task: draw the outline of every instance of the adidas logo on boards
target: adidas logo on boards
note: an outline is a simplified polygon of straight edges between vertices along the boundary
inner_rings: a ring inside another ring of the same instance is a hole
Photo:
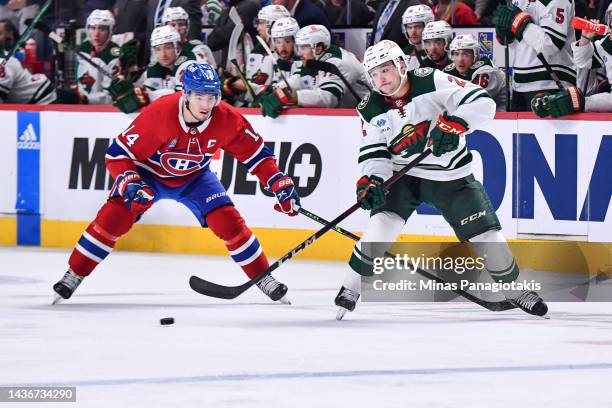
[[[40,149],[40,143],[37,136],[32,123],[29,123],[27,127],[19,137],[17,144],[17,149],[30,149],[35,150]]]

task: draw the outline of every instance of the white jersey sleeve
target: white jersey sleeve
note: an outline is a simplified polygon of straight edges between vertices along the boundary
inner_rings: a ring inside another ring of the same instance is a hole
[[[9,58],[4,67],[0,67],[0,102],[19,104],[48,104],[53,102],[57,97],[54,89],[47,77],[43,74],[36,74],[32,75],[29,71],[22,67],[20,62],[15,57]],[[0,56],[0,60],[4,59]]]
[[[468,129],[473,129],[493,119],[496,109],[495,103],[488,94],[482,87],[443,72],[436,69],[434,74],[435,90],[432,94],[439,104],[449,115],[456,116],[464,120],[468,125]]]
[[[564,47],[571,29],[573,39],[573,29],[571,26],[571,21],[574,16],[574,4],[567,0],[550,0],[545,7],[539,10],[539,19],[528,25],[523,34],[523,41],[530,45],[536,54],[541,53],[546,57],[552,57]]]
[[[590,69],[592,65],[592,59],[594,55],[594,47],[592,42],[581,46],[577,42],[573,42],[571,47],[573,52],[574,61],[578,69],[579,68],[583,68]]]
[[[585,98],[585,112],[612,112],[612,93],[600,93]]]
[[[362,115],[358,108],[358,111],[361,124],[362,135],[360,147],[360,151],[358,161],[361,175],[370,176],[374,175],[386,180],[393,175],[393,163],[387,147],[387,140],[386,136],[380,128],[368,122]],[[360,105],[367,103],[367,96]]]

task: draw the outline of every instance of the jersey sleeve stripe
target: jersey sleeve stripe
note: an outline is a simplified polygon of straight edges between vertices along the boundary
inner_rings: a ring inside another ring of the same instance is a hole
[[[565,44],[565,38],[561,39],[556,35],[547,30],[546,31],[546,27],[543,27],[545,32],[549,37],[555,46],[560,50],[564,48]]]
[[[8,93],[9,91],[10,93],[10,88],[4,85],[0,84],[0,90],[2,90]]]
[[[380,150],[360,155],[358,161],[359,164],[372,159],[390,159],[391,157],[390,153],[388,151],[384,150]]]
[[[337,87],[329,86],[321,86],[319,89],[332,93],[336,98],[341,99],[344,93],[344,92]]]
[[[271,150],[266,146],[262,143],[257,153],[242,163],[246,166],[249,172],[253,170],[260,163],[267,158],[274,156]]]
[[[554,29],[550,27],[546,26],[542,26],[542,29],[547,32],[547,33],[556,37],[564,41],[565,41],[567,37],[566,34],[565,34]]]
[[[602,57],[601,57],[597,48],[598,47],[593,47],[594,49],[593,62],[597,63],[599,65],[594,65],[592,62],[592,69],[600,68],[604,66],[604,63]]]
[[[379,150],[380,148],[387,149],[387,144],[385,143],[376,143],[372,144],[366,145],[360,148],[360,152],[364,152],[368,150],[374,149]]]
[[[459,106],[465,103],[469,103],[476,98],[474,97],[479,93],[483,93],[483,91],[486,95],[486,91],[481,88],[476,88],[468,93],[468,94],[464,96],[457,106]]]
[[[125,154],[130,158],[134,160],[136,160],[136,158],[128,148],[123,144],[119,138],[116,138],[114,142],[123,152]]]

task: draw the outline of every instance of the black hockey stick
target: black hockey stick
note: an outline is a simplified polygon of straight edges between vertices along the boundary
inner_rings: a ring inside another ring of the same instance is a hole
[[[256,277],[239,286],[226,286],[214,283],[192,275],[189,281],[190,287],[195,291],[201,294],[213,297],[225,299],[232,299],[237,297],[256,284],[266,276],[270,274],[288,260],[292,258],[353,213],[360,208],[360,203],[357,202],[329,223],[302,242],[267,268],[266,270]],[[381,187],[385,190],[398,180],[410,170],[431,154],[431,149],[427,149],[415,159],[383,183]]]
[[[248,81],[245,75],[242,71],[236,59],[235,58],[230,61],[237,71],[240,79],[242,81],[251,97],[252,97],[254,100],[256,96],[254,91]]]
[[[318,71],[322,71],[330,73],[339,77],[356,100],[359,101],[362,99],[356,92],[349,83],[336,65],[328,62],[315,60],[308,60],[306,63],[306,67]]]
[[[40,10],[38,14],[30,21],[29,25],[19,38],[18,38],[13,47],[8,53],[0,62],[0,68],[4,67],[4,66],[8,61],[17,51],[21,45],[28,37],[33,29],[37,27],[39,21],[52,3],[52,0],[47,0],[43,5]]]
[[[560,90],[563,90],[564,88],[559,78],[550,65],[542,53],[538,53],[537,58],[541,61],[550,77],[555,83]]]
[[[451,290],[458,295],[491,311],[504,311],[516,308],[517,307],[507,300],[494,302],[486,301],[460,289]],[[442,284],[448,284],[445,280],[431,273],[420,268],[415,268],[416,272],[424,277]],[[303,208],[299,208],[299,212],[311,219],[324,225],[328,225],[328,221]],[[336,225],[331,228],[337,232],[355,241],[359,240],[358,236]],[[384,256],[395,257],[395,255],[386,251]]]

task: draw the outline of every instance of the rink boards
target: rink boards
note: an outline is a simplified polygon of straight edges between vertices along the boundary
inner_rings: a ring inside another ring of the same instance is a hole
[[[473,171],[487,189],[508,238],[565,237],[594,242],[612,242],[612,223],[609,211],[612,188],[612,122],[606,114],[581,114],[566,120],[540,120],[530,114],[498,114],[497,119],[466,137],[474,156]],[[16,244],[71,248],[104,201],[112,182],[104,166],[104,154],[112,139],[128,126],[134,115],[126,115],[108,107],[88,108],[75,111],[73,106],[32,107],[4,106],[0,112],[3,133],[0,139],[0,186],[0,245]],[[263,118],[256,109],[244,109],[244,113],[275,153],[281,168],[293,177],[299,189],[304,208],[330,220],[354,203],[354,181],[358,178],[357,157],[361,134],[358,119],[352,110],[293,109],[276,119]],[[272,210],[273,199],[264,193],[254,177],[232,158],[221,153],[214,158],[211,168],[216,172],[249,225],[255,230],[268,254],[276,257],[286,252],[321,226],[306,217],[287,217]],[[148,212],[134,230],[120,241],[119,248],[132,250],[220,254],[225,252],[225,247],[206,230],[202,230],[188,210],[173,202],[161,201]],[[453,233],[436,210],[422,205],[407,224],[402,240],[452,239]],[[352,245],[348,239],[330,233],[303,254],[306,259],[346,259]],[[341,225],[356,232],[363,230],[368,218],[364,211],[359,211]]]

